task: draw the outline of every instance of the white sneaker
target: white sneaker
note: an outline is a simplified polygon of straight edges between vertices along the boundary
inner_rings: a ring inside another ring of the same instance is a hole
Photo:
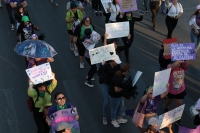
[[[2,5],[0,2],[0,7],[1,9]]]
[[[103,117],[103,124],[106,125],[107,125],[107,118],[105,117]]]
[[[74,51],[74,44],[72,43],[70,43],[70,50]]]
[[[75,56],[79,56],[78,52],[79,51],[75,49],[74,52]]]
[[[119,118],[121,119],[117,119],[117,121],[119,124],[122,123],[127,123],[128,120],[127,119]]]
[[[84,66],[84,62],[80,62],[80,68],[82,68],[83,70]]]
[[[12,24],[11,29],[13,32],[15,29],[15,28]]]
[[[94,81],[95,79],[93,76],[90,80]],[[88,75],[87,74],[86,79],[88,79]]]
[[[113,120],[112,122],[111,120],[111,125],[112,123],[115,128],[116,128],[120,127],[119,123],[115,120]]]
[[[94,87],[94,86],[90,81],[86,81],[85,84],[86,85],[89,87]]]

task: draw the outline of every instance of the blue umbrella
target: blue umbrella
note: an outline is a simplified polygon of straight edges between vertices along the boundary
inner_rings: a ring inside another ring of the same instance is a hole
[[[57,53],[52,46],[45,42],[40,40],[27,40],[15,46],[14,51],[18,54],[20,55],[29,57],[34,58],[49,58],[55,56]]]

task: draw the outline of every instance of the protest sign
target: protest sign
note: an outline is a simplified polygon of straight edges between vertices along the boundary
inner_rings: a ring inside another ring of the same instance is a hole
[[[109,7],[110,9],[111,3],[113,1],[109,0],[101,0],[101,2],[103,6],[105,12],[108,13],[107,10]]]
[[[82,42],[86,49],[90,50],[91,49],[95,47],[95,46],[99,41],[101,39],[100,34],[99,34],[95,31],[93,31],[91,35],[90,39],[85,39],[84,42]]]
[[[153,92],[152,96],[154,97],[163,93],[167,90],[167,87],[166,86],[168,82],[171,71],[171,68],[161,71],[157,72],[155,72],[154,81],[153,88]]]
[[[196,59],[195,44],[193,43],[184,43],[180,44],[172,44],[170,45],[171,59],[172,61],[183,60],[194,60]]]
[[[49,63],[44,63],[44,64],[36,66],[37,67],[33,67],[25,70],[27,74],[30,79],[35,85],[41,83],[42,83],[49,80],[53,79],[51,67]]]
[[[72,25],[72,32],[74,32],[76,28],[77,25],[81,23],[80,22],[78,18]]]
[[[101,63],[101,62],[115,59],[116,55],[114,44],[109,44],[109,45],[98,47],[99,48],[90,49],[89,52],[91,63],[92,64],[94,64]]]
[[[173,44],[171,43],[176,44],[177,43],[177,39],[176,38],[172,38],[170,39],[164,39],[163,42],[164,53],[163,54],[165,58],[166,59],[170,59],[171,57],[170,48],[170,44]]]
[[[137,81],[140,77],[142,74],[142,72],[141,71],[137,71],[137,72],[133,80],[133,85],[131,86],[134,86],[135,85]]]
[[[195,129],[191,129],[181,126],[179,126],[179,130],[178,133],[200,133],[200,126],[199,126]]]
[[[56,126],[61,122],[65,122],[69,124],[73,124],[73,126],[71,130],[72,130],[72,133],[80,133],[80,130],[79,123],[75,118],[75,117],[78,113],[77,114],[77,110],[74,106],[72,110],[72,108],[60,110],[50,115],[51,124],[52,132],[53,133],[57,132],[56,131]]]
[[[121,11],[124,12],[133,11],[138,10],[137,4],[136,0],[119,0],[119,3]]]
[[[159,127],[157,128],[160,129],[161,129],[169,125],[170,124],[174,123],[176,121],[180,120],[182,116],[184,110],[185,104],[182,105],[168,112],[166,112],[166,113],[159,116],[159,120],[161,123]]]
[[[116,23],[109,23],[105,25],[106,27],[106,32],[108,35],[107,39],[113,38],[124,37],[129,35],[129,22],[118,22]]]

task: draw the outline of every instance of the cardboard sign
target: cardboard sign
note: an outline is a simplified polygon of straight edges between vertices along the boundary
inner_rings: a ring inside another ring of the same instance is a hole
[[[114,38],[125,37],[126,35],[126,38],[129,34],[129,22],[119,22],[115,23],[109,23],[105,25],[106,29],[106,33],[108,34],[108,38],[106,39]]]
[[[144,72],[138,71],[137,72],[133,80],[133,85],[131,86],[134,86],[142,74]]]
[[[119,0],[119,3],[121,11],[124,12],[133,11],[138,10],[137,4],[136,0]]]
[[[191,129],[181,126],[179,126],[179,130],[178,133],[200,133],[200,126],[199,126],[195,129]]]
[[[114,44],[109,44],[109,45],[98,47],[99,48],[90,49],[89,52],[91,63],[92,64],[94,64],[101,63],[101,62],[115,59],[116,55]]]
[[[44,64],[36,66],[37,67],[33,67],[25,70],[27,74],[30,79],[35,85],[41,83],[42,83],[49,80],[53,79],[51,67],[49,63],[44,63]]]
[[[108,13],[107,10],[107,9],[111,7],[111,2],[113,1],[109,0],[101,0],[101,2],[103,6],[105,12]]]
[[[170,45],[171,59],[172,61],[183,60],[194,60],[196,59],[195,44],[193,43],[184,43],[180,44],[172,44]]]
[[[53,133],[57,132],[56,131],[56,126],[61,122],[67,122],[69,124],[73,124],[72,130],[71,128],[72,133],[80,133],[80,130],[79,123],[75,118],[75,117],[78,113],[77,114],[77,110],[74,106],[72,110],[72,108],[60,110],[50,115],[51,124],[52,132]]]
[[[154,81],[153,88],[153,92],[152,96],[154,97],[163,93],[166,92],[167,88],[166,86],[169,80],[170,75],[171,71],[171,68],[161,71],[157,72],[155,72]]]
[[[171,43],[176,44],[177,43],[177,39],[176,38],[172,38],[170,39],[164,39],[163,42],[164,51],[163,56],[164,54],[165,59],[170,59],[171,57],[170,48],[170,44],[173,44]]]
[[[160,129],[161,129],[169,125],[170,124],[174,123],[176,121],[180,120],[182,116],[184,110],[185,104],[182,105],[168,112],[166,112],[166,113],[159,116],[159,120],[161,123],[160,128],[158,127]]]

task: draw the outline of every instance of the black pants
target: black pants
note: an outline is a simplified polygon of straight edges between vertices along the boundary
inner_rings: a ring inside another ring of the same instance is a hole
[[[124,50],[126,59],[129,59],[129,50],[132,44],[134,37],[132,34],[129,42],[127,42],[127,37],[123,37],[122,40],[124,44],[124,48],[126,48]]]
[[[105,23],[107,23],[109,22],[109,20],[111,13],[105,13],[105,18],[106,16]]]
[[[94,3],[93,8],[94,6],[95,11],[99,11],[97,10],[101,11],[101,1],[99,0],[93,0],[93,5]]]
[[[172,38],[172,33],[176,26],[178,21],[178,19],[172,18],[168,16],[167,15],[165,21],[168,31],[167,38]]]
[[[91,63],[90,58],[85,57],[85,59],[91,67],[87,75],[88,75],[88,81],[92,80],[91,79],[97,71],[97,67],[96,64],[91,65]]]
[[[46,122],[45,119],[43,112],[39,112],[39,108],[35,108],[33,111],[33,116],[35,123],[37,127],[38,128],[37,133],[49,133],[50,129],[50,128]]]
[[[13,9],[12,8],[10,5],[11,4],[6,4],[5,3],[8,14],[10,22],[10,24],[15,24],[15,21],[12,14]]]
[[[152,15],[152,19],[153,27],[157,26],[156,25],[156,16],[158,13],[160,9],[160,1],[153,1],[154,5],[155,3],[155,8],[151,8],[151,5],[150,7]],[[153,2],[150,2],[150,6],[151,4]]]

